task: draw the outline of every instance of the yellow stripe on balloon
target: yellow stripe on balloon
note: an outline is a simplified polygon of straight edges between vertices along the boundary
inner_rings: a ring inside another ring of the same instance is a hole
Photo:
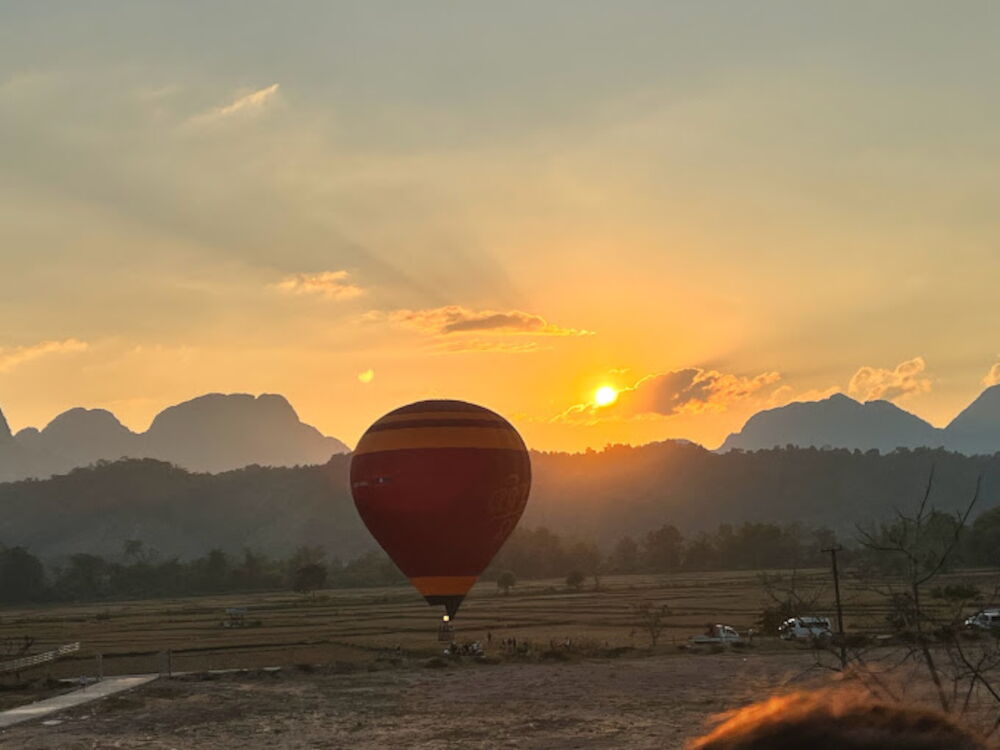
[[[469,448],[523,450],[524,446],[517,433],[509,428],[471,427],[416,427],[381,431],[373,431],[365,434],[354,452],[355,456],[384,451],[429,448]]]

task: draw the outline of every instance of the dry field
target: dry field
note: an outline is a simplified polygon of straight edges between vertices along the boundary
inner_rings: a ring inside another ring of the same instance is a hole
[[[752,649],[690,653],[677,648],[709,622],[725,622],[743,630],[754,625],[767,599],[755,572],[605,577],[599,591],[570,592],[557,581],[521,583],[506,597],[487,584],[476,587],[458,615],[456,639],[486,642],[489,664],[466,662],[432,670],[424,665],[442,649],[436,639],[437,613],[407,587],[328,592],[309,598],[282,593],[30,608],[2,612],[0,638],[35,637],[34,650],[80,640],[81,653],[33,674],[34,683],[9,687],[0,697],[6,707],[54,689],[41,679],[93,674],[100,653],[105,675],[161,671],[164,651],[171,650],[174,673],[239,668],[250,673],[167,680],[77,711],[57,726],[25,725],[0,734],[0,748],[153,747],[459,747],[681,747],[714,714],[792,684],[828,679],[810,651],[770,639],[758,639]],[[872,593],[847,583],[844,590],[849,629],[876,629],[886,613]],[[667,604],[671,613],[658,650],[648,652],[648,635],[636,625],[631,606],[643,600]],[[823,588],[818,613],[832,614],[832,591],[826,571],[811,571],[802,585]],[[246,607],[255,627],[222,628],[226,607]],[[505,655],[499,643],[511,637],[532,644],[528,655]],[[963,574],[991,591],[992,579],[985,574]],[[574,647],[546,655],[552,644],[568,639]],[[278,675],[254,670],[277,665],[286,667]]]
[[[288,592],[8,609],[0,614],[0,639],[16,639],[28,634],[36,639],[34,651],[74,641],[83,643],[79,658],[63,661],[51,671],[59,678],[93,671],[95,654],[103,654],[105,675],[159,671],[161,651],[171,650],[174,671],[259,667],[290,664],[370,661],[380,650],[398,646],[414,656],[430,656],[439,652],[436,633],[440,611],[430,607],[409,587],[325,591],[308,598]],[[463,640],[516,638],[546,644],[551,639],[584,638],[614,647],[645,646],[649,641],[634,625],[632,604],[645,600],[666,603],[672,612],[663,641],[683,640],[712,621],[725,622],[744,629],[754,625],[765,599],[756,573],[740,572],[661,576],[627,576],[602,578],[600,591],[593,591],[591,582],[579,593],[567,590],[561,581],[537,581],[518,584],[507,597],[499,594],[493,584],[478,584],[465,602],[456,621],[456,637]],[[221,626],[229,607],[246,607],[248,620],[260,622],[259,627],[227,628]]]

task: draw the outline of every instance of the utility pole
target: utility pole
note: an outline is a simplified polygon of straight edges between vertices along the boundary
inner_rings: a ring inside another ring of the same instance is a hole
[[[837,553],[844,549],[839,545],[835,545],[830,548],[824,549],[821,551],[830,553],[834,583],[837,614],[840,658],[842,670],[846,669],[847,661],[846,648],[840,592]]]

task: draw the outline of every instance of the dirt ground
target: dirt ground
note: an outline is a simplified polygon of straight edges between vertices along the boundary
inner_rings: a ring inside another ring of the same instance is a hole
[[[496,748],[679,748],[702,731],[713,714],[739,706],[786,686],[824,679],[814,672],[803,675],[813,661],[808,655],[732,653],[693,654],[556,663],[463,664],[432,669],[416,663],[369,671],[302,670],[166,680],[59,715],[57,725],[27,724],[0,733],[0,748],[68,750],[99,748],[242,748]]]
[[[828,680],[832,672],[815,669],[817,655],[801,646],[761,637],[750,647],[718,653],[681,651],[689,635],[703,631],[707,623],[724,622],[743,630],[755,626],[767,601],[756,572],[605,577],[599,590],[568,591],[559,581],[527,582],[507,597],[487,583],[474,589],[459,618],[456,641],[481,640],[496,664],[466,663],[439,668],[423,666],[442,649],[435,636],[438,615],[407,587],[333,591],[305,598],[284,592],[77,605],[47,605],[5,610],[0,621],[0,651],[32,637],[34,651],[79,641],[80,652],[24,676],[0,678],[0,708],[21,705],[67,688],[57,679],[104,675],[160,672],[169,662],[175,672],[240,668],[252,671],[236,675],[161,679],[143,688],[57,716],[58,724],[31,723],[0,732],[0,748],[56,749],[99,748],[241,748],[583,748],[590,747],[679,748],[703,730],[709,717],[789,687]],[[885,609],[866,592],[844,585],[846,618],[849,629],[878,635],[885,622]],[[924,699],[918,671],[912,680],[896,662],[898,648],[865,657],[894,680],[903,699]],[[649,638],[633,612],[640,601],[669,607],[669,616],[655,656],[648,653]],[[224,625],[227,607],[246,607],[252,627],[231,628]],[[569,661],[543,659],[544,652],[569,639],[574,647]],[[505,652],[500,644],[511,638],[532,647],[526,659]],[[827,585],[827,571],[812,571],[809,585]],[[987,723],[995,720],[995,701],[986,695]],[[817,613],[831,613],[830,595],[817,604]],[[280,673],[260,671],[267,666],[282,666]]]

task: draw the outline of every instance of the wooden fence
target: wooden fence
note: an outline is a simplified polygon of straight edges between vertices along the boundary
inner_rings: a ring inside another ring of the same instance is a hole
[[[19,672],[28,668],[54,661],[63,656],[80,650],[80,643],[76,642],[61,646],[55,649],[35,654],[4,662],[0,662],[0,674],[4,674],[14,672]]]

